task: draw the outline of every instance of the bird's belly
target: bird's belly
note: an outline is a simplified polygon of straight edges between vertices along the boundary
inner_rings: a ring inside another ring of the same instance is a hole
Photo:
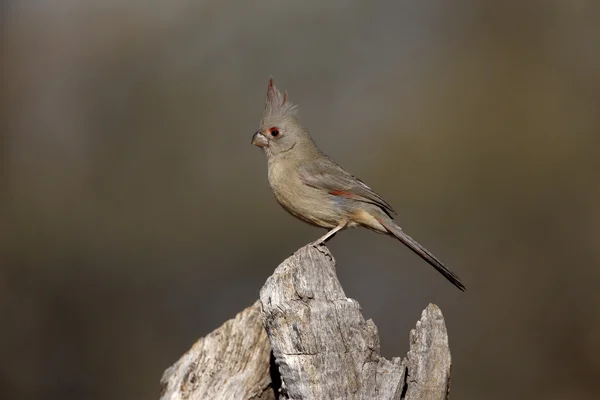
[[[336,227],[344,218],[327,197],[321,193],[318,193],[316,189],[306,187],[301,193],[281,191],[274,190],[275,196],[279,204],[287,211],[294,216],[310,224],[321,227],[328,228]]]

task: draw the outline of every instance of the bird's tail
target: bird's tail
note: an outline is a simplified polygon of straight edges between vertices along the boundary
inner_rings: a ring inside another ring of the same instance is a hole
[[[432,266],[461,291],[465,291],[466,288],[458,276],[451,271],[431,253],[408,235],[397,225],[389,218],[376,218],[387,230],[390,233],[409,248]]]

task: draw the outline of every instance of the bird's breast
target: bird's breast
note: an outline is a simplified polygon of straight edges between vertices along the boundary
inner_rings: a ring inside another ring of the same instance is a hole
[[[338,225],[344,217],[342,210],[337,206],[330,195],[324,191],[305,185],[294,168],[274,164],[269,166],[269,182],[275,197],[279,204],[288,212],[298,218],[313,225],[328,228],[332,228]]]

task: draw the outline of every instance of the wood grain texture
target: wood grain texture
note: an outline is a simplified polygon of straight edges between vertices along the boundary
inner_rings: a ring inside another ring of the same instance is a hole
[[[380,356],[379,338],[376,326],[371,320],[364,321],[358,302],[346,297],[335,272],[335,261],[326,246],[306,245],[279,265],[260,291],[260,301],[242,312],[206,337],[200,340],[176,363],[164,372],[162,400],[211,399],[275,399],[286,400],[365,399],[443,400],[448,398],[449,390],[451,359],[445,322],[439,308],[431,303],[423,312],[421,318],[410,334],[410,349],[405,359],[395,357],[390,361]],[[390,318],[401,318],[390,314]]]
[[[162,389],[161,400],[197,400],[204,399],[275,400],[275,393],[271,385],[270,368],[271,351],[265,331],[263,327],[259,301],[241,312],[233,319],[228,321],[219,328],[200,340],[172,366],[165,371],[161,380]]]
[[[389,362],[380,356],[380,346],[376,327],[371,320],[365,322],[358,303],[346,297],[335,272],[335,263],[329,250],[323,246],[316,247],[309,245],[301,249],[281,264],[267,281],[260,293],[264,323],[282,379],[282,397],[293,399],[399,399],[402,392],[406,367],[398,357]]]
[[[408,377],[406,399],[420,399],[425,400],[446,399],[449,393],[450,383],[451,357],[445,323],[440,309],[435,304],[430,304],[422,313],[422,317],[417,323],[416,328],[410,331],[410,347],[407,355]]]

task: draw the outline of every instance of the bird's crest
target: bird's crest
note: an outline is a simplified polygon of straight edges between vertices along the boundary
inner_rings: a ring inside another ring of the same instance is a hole
[[[274,86],[272,77],[270,77],[268,85],[263,119],[268,118],[278,117],[295,116],[297,112],[297,106],[289,102],[287,98],[287,90],[282,96],[279,90]]]

